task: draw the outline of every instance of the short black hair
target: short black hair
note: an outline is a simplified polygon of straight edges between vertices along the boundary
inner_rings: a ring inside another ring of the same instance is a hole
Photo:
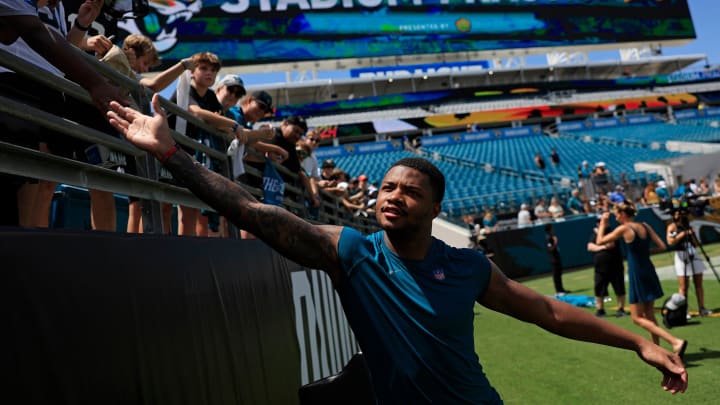
[[[422,158],[404,158],[397,161],[389,168],[391,169],[396,166],[405,166],[416,170],[428,176],[431,184],[432,192],[433,202],[440,203],[444,199],[445,185],[445,178],[441,171],[433,164],[427,160]]]

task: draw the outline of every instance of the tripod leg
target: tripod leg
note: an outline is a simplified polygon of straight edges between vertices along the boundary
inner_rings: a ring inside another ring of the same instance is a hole
[[[691,235],[693,241],[696,245],[703,255],[703,256],[711,269],[717,281],[720,283],[720,276],[715,268],[712,263],[702,244],[698,238],[696,236],[694,232],[693,232],[689,235]]]

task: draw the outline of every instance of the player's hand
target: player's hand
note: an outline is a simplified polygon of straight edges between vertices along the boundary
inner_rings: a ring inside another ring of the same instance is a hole
[[[665,391],[669,391],[673,394],[685,392],[688,386],[688,374],[680,358],[677,354],[669,352],[657,345],[648,342],[638,354],[645,362],[657,368],[663,375],[661,385]]]
[[[114,101],[109,104],[112,110],[107,113],[110,124],[126,137],[126,139],[136,146],[151,153],[157,157],[163,156],[175,143],[171,136],[167,121],[166,115],[160,105],[158,94],[153,94],[152,105],[155,112],[154,116],[150,117],[139,112],[129,107],[125,107]]]

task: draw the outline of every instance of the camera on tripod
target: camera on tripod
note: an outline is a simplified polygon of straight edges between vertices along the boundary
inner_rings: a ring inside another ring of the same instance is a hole
[[[686,220],[689,214],[697,217],[705,215],[705,208],[709,202],[696,194],[691,192],[686,192],[678,200],[677,206],[673,203],[673,211],[678,211],[683,218],[684,216]]]

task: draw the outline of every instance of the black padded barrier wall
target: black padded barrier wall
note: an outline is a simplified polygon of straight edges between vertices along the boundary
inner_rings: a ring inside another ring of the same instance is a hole
[[[259,241],[238,241],[129,235],[104,233],[2,230],[0,234],[0,301],[2,309],[2,385],[0,402],[31,404],[292,404],[298,403],[297,390],[301,384],[300,366],[290,274],[294,270],[304,270],[276,254]]]

